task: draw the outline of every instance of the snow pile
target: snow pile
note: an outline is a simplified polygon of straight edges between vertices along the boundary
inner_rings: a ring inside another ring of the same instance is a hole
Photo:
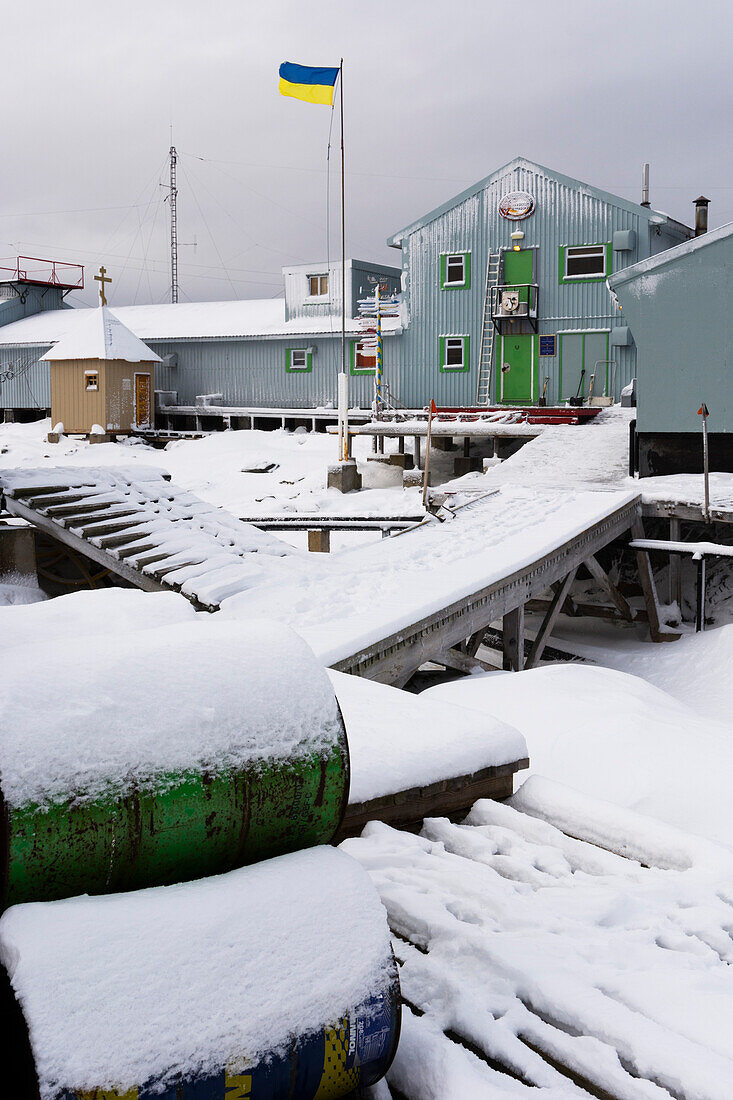
[[[731,923],[733,857],[730,852],[619,808],[581,798],[557,784],[532,778],[508,804],[480,800],[462,826],[443,819],[427,819],[420,837],[374,823],[341,847],[367,868],[388,911],[405,1003],[402,1040],[388,1080],[410,1100],[454,1100],[495,1095],[560,1100],[603,1094],[626,1100],[660,1100],[667,1095],[729,1100],[733,1068],[733,1036],[729,1025],[733,986]],[[636,860],[617,854],[632,844]]]
[[[469,707],[514,724],[526,738],[533,773],[564,782],[584,794],[609,801],[733,847],[733,814],[729,794],[730,777],[733,773],[733,743],[730,726],[700,716],[693,709],[636,676],[609,669],[578,664],[556,664],[509,675],[481,674],[431,688],[421,694],[427,699]],[[679,644],[646,648],[664,660]]]
[[[0,574],[0,609],[18,605],[31,605],[47,601],[47,596],[39,586],[34,575],[14,571]],[[4,639],[0,632],[0,648],[2,648]]]
[[[172,782],[187,772],[219,773],[260,760],[284,760],[328,753],[340,737],[340,718],[333,690],[326,674],[302,640],[283,627],[264,623],[226,623],[215,617],[200,615],[190,622],[180,621],[143,631],[92,637],[70,636],[61,647],[58,640],[6,650],[0,690],[0,763],[3,796],[10,805],[43,804],[69,797],[122,796],[131,789]],[[28,668],[33,667],[33,682],[29,691]]]
[[[14,650],[23,645],[47,644],[56,641],[65,641],[76,634],[88,638],[134,632],[195,621],[197,613],[188,601],[175,593],[148,593],[135,589],[110,588],[91,591],[79,591],[27,606],[8,608],[3,611],[0,623],[0,651]]]
[[[497,766],[523,759],[527,754],[526,742],[516,730],[488,714],[479,716],[469,709],[426,700],[404,691],[355,676],[328,671],[342,711],[348,736],[351,767],[350,803],[354,804],[450,778],[474,773],[484,768]]]
[[[475,500],[443,523],[436,521],[380,544],[361,547],[330,562],[328,580],[309,574],[294,562],[289,583],[258,587],[226,600],[222,610],[226,615],[243,618],[266,617],[290,623],[306,639],[325,664],[330,665],[425,618],[535,562],[635,498],[636,493],[582,492],[526,489],[519,486],[505,486],[500,492]]]
[[[236,1075],[271,1051],[282,1050],[294,1036],[306,1035],[334,1021],[385,986],[392,963],[385,914],[368,877],[358,864],[337,850],[324,847],[285,856],[198,882],[110,896],[12,907],[0,920],[0,954],[29,1025],[42,1100],[51,1100],[64,1090],[116,1089],[120,1094],[150,1080],[174,1088],[178,1077],[197,1078],[225,1069]]]
[[[629,638],[627,632],[620,636],[612,628],[596,626],[592,635],[579,624],[575,625],[565,618],[555,633],[575,652],[601,664],[641,677],[655,687],[668,694],[700,715],[730,724],[733,717],[733,683],[730,678],[733,665],[733,624],[727,624],[713,630],[685,635],[672,645],[651,646],[641,639]]]

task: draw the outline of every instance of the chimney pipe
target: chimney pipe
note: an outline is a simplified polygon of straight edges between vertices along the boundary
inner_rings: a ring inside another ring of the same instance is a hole
[[[650,207],[649,192],[649,163],[644,163],[642,167],[642,195],[641,206]]]
[[[710,200],[701,195],[694,201],[695,209],[695,238],[706,233],[708,229],[708,208]]]

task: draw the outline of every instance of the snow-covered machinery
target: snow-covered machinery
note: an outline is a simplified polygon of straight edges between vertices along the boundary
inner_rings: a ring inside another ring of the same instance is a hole
[[[399,987],[385,912],[367,871],[341,851],[323,846],[201,881],[99,898],[88,897],[12,907],[0,920],[0,957],[11,982],[5,985],[7,1054],[3,1064],[3,1083],[11,1096],[53,1100],[311,1100],[342,1097],[379,1080],[391,1064],[399,1037]]]
[[[288,628],[260,623],[224,622],[201,614],[192,622],[99,639],[74,638],[35,650],[32,691],[23,649],[6,654],[0,692],[3,732],[0,738],[0,792],[3,810],[0,827],[0,908],[21,902],[136,889],[217,874],[286,852],[330,842],[339,827],[348,799],[349,763],[343,719],[329,679],[307,646]]]

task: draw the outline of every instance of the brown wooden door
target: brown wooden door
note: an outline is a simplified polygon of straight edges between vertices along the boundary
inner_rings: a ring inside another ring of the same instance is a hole
[[[135,427],[140,428],[151,428],[152,389],[151,384],[151,378],[149,374],[135,373]]]

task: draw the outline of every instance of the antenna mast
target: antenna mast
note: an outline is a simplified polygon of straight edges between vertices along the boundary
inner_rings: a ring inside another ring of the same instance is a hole
[[[178,248],[177,225],[177,186],[176,182],[177,152],[175,146],[171,145],[169,153],[170,159],[170,180],[169,187],[170,209],[170,249],[171,271],[171,303],[177,303],[179,291],[178,278]]]

